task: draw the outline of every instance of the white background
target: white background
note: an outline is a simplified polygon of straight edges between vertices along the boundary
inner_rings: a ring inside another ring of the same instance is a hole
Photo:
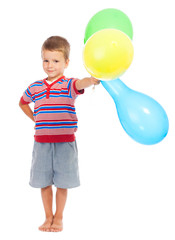
[[[175,140],[175,113],[174,106],[175,100],[174,89],[175,73],[175,27],[174,1],[149,0],[145,1],[135,0],[112,0],[102,1],[94,0],[82,1],[78,0],[70,1],[49,0],[11,1],[5,0],[0,5],[0,86],[1,122],[0,199],[0,239],[56,239],[67,240],[71,239],[82,240],[96,239],[139,240],[175,240],[175,195],[174,191],[175,181],[175,162],[174,158]],[[133,41],[134,49],[134,59],[131,66],[121,78],[125,84],[133,89],[144,93],[156,99],[165,109],[169,118],[170,126],[168,135],[163,141],[155,145],[149,146],[141,145],[130,138],[121,127],[114,102],[102,85],[96,87],[94,93],[92,88],[87,89],[85,94],[77,99],[76,106],[79,122],[79,129],[77,133],[81,182],[80,188],[70,190],[64,215],[64,231],[60,233],[43,233],[37,230],[44,220],[44,213],[40,195],[40,190],[31,188],[28,183],[29,179],[33,142],[34,128],[33,122],[24,115],[17,104],[23,92],[30,83],[44,78],[40,53],[41,46],[45,39],[53,35],[60,35],[66,37],[71,45],[70,65],[64,74],[68,77],[76,77],[81,78],[88,75],[83,65],[82,56],[84,34],[85,28],[90,18],[97,12],[105,8],[118,8],[128,15],[133,25],[134,33]]]

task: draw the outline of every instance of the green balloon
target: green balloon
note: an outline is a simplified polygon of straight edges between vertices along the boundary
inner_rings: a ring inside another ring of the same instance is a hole
[[[110,28],[119,30],[123,32],[129,36],[132,41],[133,35],[133,30],[131,22],[129,18],[121,11],[116,9],[110,8],[106,9],[105,9],[98,12],[91,18],[87,25],[85,32],[84,43],[86,43],[86,42],[89,38],[91,36],[96,32],[103,29]]]

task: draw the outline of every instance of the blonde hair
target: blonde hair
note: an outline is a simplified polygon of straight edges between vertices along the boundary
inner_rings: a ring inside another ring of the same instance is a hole
[[[55,51],[59,51],[63,53],[65,60],[68,60],[69,59],[70,49],[70,45],[68,41],[64,38],[59,36],[52,36],[45,40],[45,41],[42,46],[42,51],[44,50]]]

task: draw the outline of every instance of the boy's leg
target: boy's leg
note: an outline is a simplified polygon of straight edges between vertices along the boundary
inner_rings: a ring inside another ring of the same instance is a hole
[[[47,186],[49,187],[43,188],[41,190],[41,194],[44,208],[45,212],[46,219],[44,223],[44,224],[39,227],[39,230],[44,231],[50,231],[50,228],[53,221],[53,213],[52,209],[53,199],[53,195],[52,186]]]
[[[56,197],[56,211],[54,216],[52,225],[51,226],[51,231],[58,232],[63,230],[63,225],[62,221],[63,217],[63,213],[67,198],[67,189],[65,189],[57,188]]]

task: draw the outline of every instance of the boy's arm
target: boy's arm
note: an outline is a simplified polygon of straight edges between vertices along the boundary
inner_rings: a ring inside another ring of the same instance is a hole
[[[87,77],[80,80],[77,80],[75,84],[76,87],[78,91],[79,91],[86,88],[91,86],[92,85],[98,85],[100,82],[101,81],[93,77]]]
[[[33,115],[33,112],[28,104],[22,104],[20,99],[19,105],[22,110],[31,120],[35,122]]]

